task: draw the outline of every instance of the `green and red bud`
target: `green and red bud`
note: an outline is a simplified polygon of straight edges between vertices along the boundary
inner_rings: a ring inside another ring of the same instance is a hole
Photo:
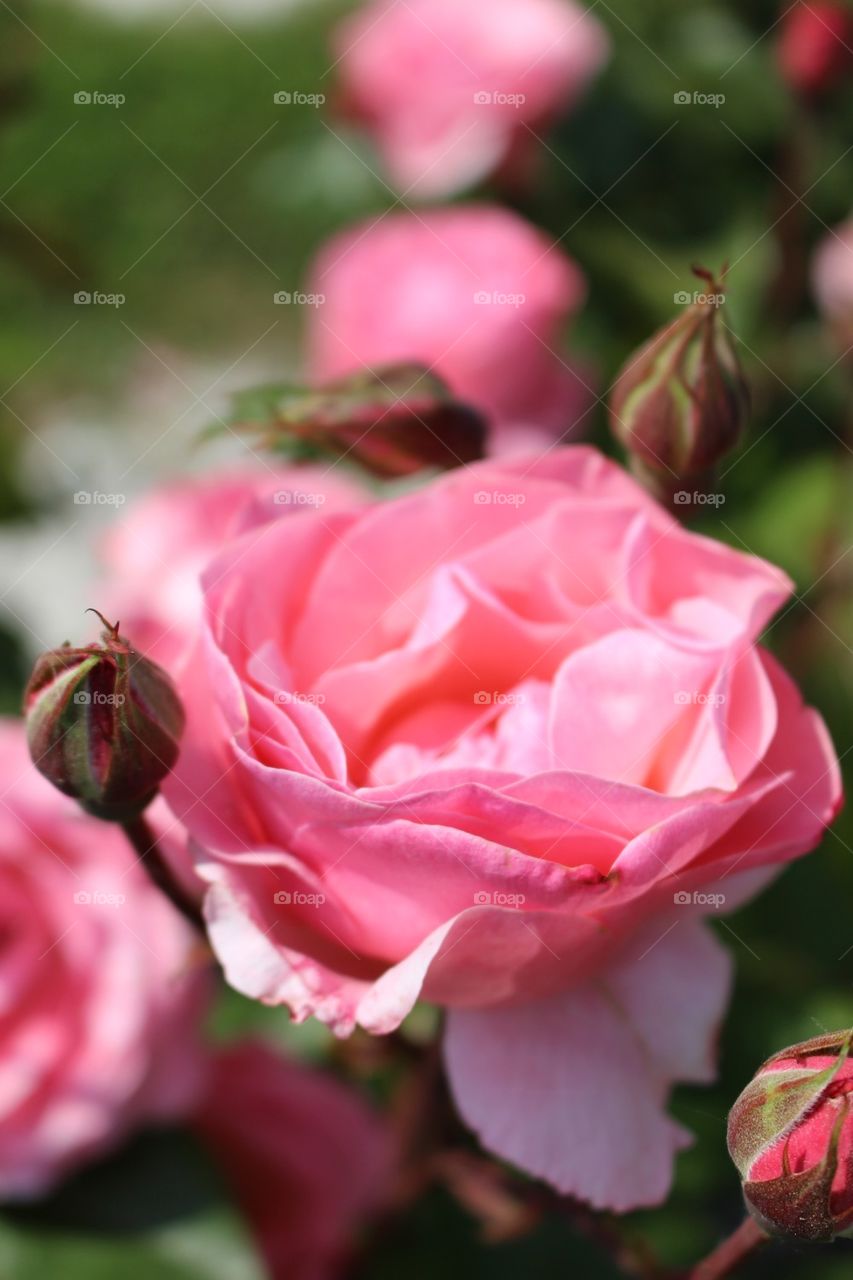
[[[615,381],[609,404],[611,430],[629,453],[635,472],[663,499],[688,482],[701,486],[710,472],[739,441],[750,405],[748,387],[721,312],[725,300],[720,285],[708,274],[707,293],[699,294],[677,319],[658,332],[628,360]]]
[[[746,1203],[755,1220],[768,1233],[805,1241],[828,1241],[853,1229],[853,1061],[850,1054],[853,1032],[847,1030],[803,1042],[774,1055],[762,1067],[734,1104],[728,1122],[728,1149],[741,1175]]]
[[[133,649],[105,619],[102,643],[76,648],[67,644],[39,656],[25,692],[24,703],[29,750],[36,767],[58,790],[76,799],[87,812],[108,821],[129,822],[144,810],[177,760],[184,719],[183,709],[169,676],[163,669]]]
[[[455,398],[442,380],[422,366],[405,364],[358,372],[316,388],[278,385],[259,388],[236,396],[231,420],[235,429],[255,432],[262,445],[297,460],[326,457],[347,457],[382,478],[404,477],[426,468],[448,469],[476,461],[483,456],[487,424],[480,413]]]

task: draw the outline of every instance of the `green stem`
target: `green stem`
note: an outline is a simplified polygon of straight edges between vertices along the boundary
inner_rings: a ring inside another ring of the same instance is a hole
[[[158,839],[145,817],[142,815],[121,825],[125,833],[152,881],[169,899],[180,913],[197,929],[204,933],[205,925],[200,906],[181,887],[159,846]]]

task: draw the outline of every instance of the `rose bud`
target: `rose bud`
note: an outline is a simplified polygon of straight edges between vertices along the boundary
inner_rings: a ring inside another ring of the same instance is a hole
[[[134,650],[104,618],[102,643],[76,648],[68,644],[43,654],[37,661],[23,698],[30,754],[38,770],[62,792],[76,799],[87,812],[108,821],[129,822],[138,816],[150,802],[177,759],[184,718],[183,710],[170,678],[163,669]]]
[[[783,19],[777,53],[780,70],[784,79],[792,90],[807,97],[818,95],[832,88],[842,77],[851,64],[851,45],[853,41],[853,18],[848,8],[843,4],[810,0],[810,3],[799,3],[788,9]]]
[[[476,461],[483,456],[487,425],[480,412],[456,400],[443,381],[423,366],[406,364],[359,372],[314,388],[275,386],[241,394],[235,400],[233,420],[236,427],[257,432],[265,446],[301,459],[326,455],[347,456],[381,477],[402,477],[427,467],[446,469]]]
[[[728,1120],[728,1149],[741,1175],[746,1204],[759,1225],[768,1233],[809,1241],[828,1241],[853,1228],[853,1116],[850,1097],[853,1092],[853,1062],[849,1055],[853,1032],[847,1030],[803,1042],[774,1055],[765,1063],[734,1104]]]
[[[668,496],[685,481],[702,482],[704,476],[730,451],[740,437],[749,405],[748,388],[720,311],[725,300],[719,284],[707,275],[709,292],[700,294],[678,318],[657,333],[626,362],[615,383],[608,407],[612,432],[628,451],[636,474],[661,497]]]

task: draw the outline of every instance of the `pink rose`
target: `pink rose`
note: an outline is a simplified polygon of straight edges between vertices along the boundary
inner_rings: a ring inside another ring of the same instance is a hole
[[[180,676],[189,721],[182,754],[166,793],[194,837],[212,943],[234,987],[269,1004],[288,1004],[297,1020],[314,1014],[345,1035],[357,1024],[377,1034],[394,1030],[420,997],[447,1007],[446,1061],[458,1108],[489,1148],[567,1192],[619,1210],[660,1201],[669,1185],[673,1155],[689,1138],[663,1111],[672,1081],[711,1078],[715,1032],[727,1001],[730,960],[700,917],[738,904],[784,862],[813,847],[840,804],[837,763],[823,724],[756,638],[791,590],[784,573],[760,560],[683,530],[616,466],[588,447],[569,447],[542,458],[478,463],[401,498],[328,515],[308,510],[235,540],[205,575],[205,618],[196,650]]]
[[[220,1052],[213,1060],[207,1087],[195,1123],[230,1185],[263,1253],[273,1280],[327,1280],[341,1274],[340,1267],[351,1250],[358,1225],[371,1212],[379,1207],[390,1171],[389,1148],[384,1128],[357,1095],[332,1079],[288,1061],[261,1043],[245,1042]]]
[[[374,133],[394,182],[405,192],[429,196],[449,194],[478,181],[511,159],[519,160],[536,145],[535,133],[577,100],[607,59],[610,40],[597,18],[569,0],[375,0],[342,23],[335,34],[335,53],[347,103]]]
[[[341,234],[326,245],[317,259],[309,287],[324,296],[325,304],[314,311],[308,336],[310,369],[318,380],[331,379],[359,368],[413,360],[433,367],[461,399],[482,410],[492,421],[491,452],[504,451],[523,442],[526,450],[568,433],[589,408],[593,398],[584,375],[577,374],[559,354],[561,332],[570,316],[581,306],[585,292],[583,277],[573,262],[540,232],[515,214],[497,207],[477,205],[436,210],[421,214],[395,213]]]
[[[0,755],[5,793],[0,811],[0,877],[3,883],[0,1034],[0,1198],[26,1198],[43,1192],[71,1168],[118,1142],[130,1129],[146,1120],[172,1119],[184,1113],[195,1096],[203,1063],[195,1032],[204,1002],[205,984],[192,953],[197,944],[191,930],[149,880],[118,829],[88,817],[41,778],[29,760],[22,723],[0,721]]]
[[[325,466],[283,467],[250,468],[244,466],[166,485],[134,503],[112,530],[101,552],[106,574],[105,597],[98,596],[104,610],[122,621],[122,630],[136,647],[170,670],[174,665],[186,641],[196,627],[201,607],[200,574],[215,553],[241,528],[309,506],[324,510],[353,500],[357,489]]]

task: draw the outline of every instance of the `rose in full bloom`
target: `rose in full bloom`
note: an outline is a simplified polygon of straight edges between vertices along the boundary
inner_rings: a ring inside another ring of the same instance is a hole
[[[728,1120],[728,1147],[743,1179],[744,1198],[752,1214],[768,1232],[799,1240],[824,1241],[853,1232],[853,1117],[850,1110],[853,1076],[850,1054],[853,1032],[848,1030],[819,1036],[781,1051],[765,1062],[734,1104]]]
[[[308,337],[310,370],[319,382],[359,369],[411,361],[423,362],[445,379],[459,399],[482,411],[492,422],[491,453],[523,445],[527,450],[568,434],[588,410],[592,401],[588,375],[577,372],[560,353],[561,331],[583,302],[586,287],[578,267],[537,229],[512,212],[493,206],[473,205],[414,214],[403,211],[341,233],[323,248],[314,266],[310,288],[324,297],[324,305],[313,310]]]
[[[211,1059],[208,1079],[194,1123],[233,1192],[266,1261],[272,1280],[328,1280],[341,1274],[341,1265],[353,1248],[358,1227],[381,1203],[390,1174],[388,1135],[378,1119],[354,1092],[328,1077],[287,1060],[261,1042],[246,1041],[220,1051]]]
[[[2,882],[0,977],[3,992],[0,1036],[0,1198],[27,1198],[45,1191],[73,1167],[116,1144],[131,1129],[149,1120],[171,1120],[184,1114],[195,1099],[204,1064],[196,1030],[205,1001],[205,982],[193,951],[199,946],[189,927],[151,882],[118,829],[87,816],[39,775],[29,759],[22,723],[8,720],[0,723],[0,747],[5,792],[0,814],[0,878]]]
[[[820,242],[814,256],[812,267],[812,279],[813,291],[820,309],[845,354],[853,342],[853,216],[848,221],[835,228]]]
[[[402,190],[428,196],[448,194],[480,180],[509,161],[522,162],[536,144],[536,134],[563,110],[572,106],[607,59],[610,41],[598,19],[570,0],[377,0],[340,24],[333,42],[346,103],[374,134],[392,179]]]
[[[165,485],[134,502],[115,524],[101,550],[105,576],[97,595],[108,612],[120,619],[123,632],[132,638],[135,647],[171,670],[197,622],[201,606],[200,573],[233,534],[250,525],[261,525],[267,518],[313,507],[320,512],[354,499],[356,487],[327,466],[279,467],[272,464],[253,468],[243,466]]]
[[[673,1155],[689,1138],[664,1112],[671,1082],[711,1078],[715,1032],[729,993],[729,959],[701,917],[736,906],[786,861],[813,847],[840,804],[837,761],[822,722],[756,638],[792,590],[786,575],[763,561],[684,530],[616,466],[588,447],[460,469],[404,497],[323,515],[309,510],[234,540],[205,574],[205,612],[197,646],[178,678],[188,718],[182,754],[165,794],[192,834],[211,940],[232,985],[252,997],[322,1019],[344,1036],[358,1025],[380,1035],[396,1028],[420,998],[446,1007],[446,1067],[459,1110],[489,1148],[572,1195],[618,1209],[661,1201],[670,1183]]]

